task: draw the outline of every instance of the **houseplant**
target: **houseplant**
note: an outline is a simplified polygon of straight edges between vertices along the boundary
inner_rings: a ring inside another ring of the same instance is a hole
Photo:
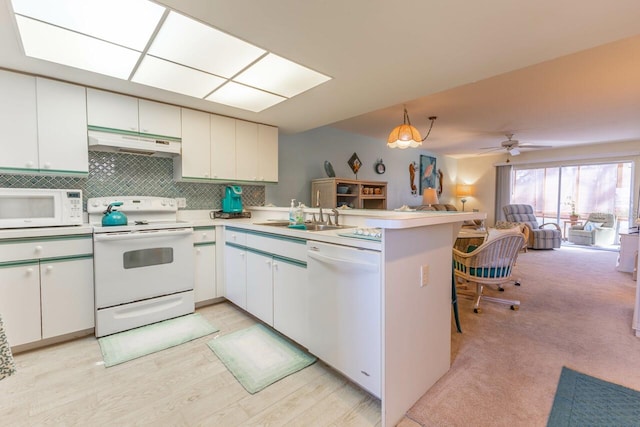
[[[571,210],[569,217],[572,224],[578,221],[579,217],[579,216],[575,210],[575,202],[572,198],[568,198],[566,204],[570,206]]]

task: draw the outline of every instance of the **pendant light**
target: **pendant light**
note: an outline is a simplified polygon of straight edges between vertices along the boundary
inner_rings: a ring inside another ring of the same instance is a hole
[[[431,131],[433,124],[437,117],[435,116],[430,116],[429,119],[431,122],[429,129],[425,138],[422,138],[420,133],[413,125],[412,127],[406,107],[404,107],[404,115],[403,124],[400,125],[394,128],[389,135],[387,144],[389,148],[398,148],[402,149],[411,148],[415,148],[421,146],[423,141],[427,139]]]

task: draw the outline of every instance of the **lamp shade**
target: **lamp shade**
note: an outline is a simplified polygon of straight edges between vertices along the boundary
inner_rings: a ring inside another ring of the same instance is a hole
[[[398,148],[402,149],[418,147],[422,145],[422,138],[419,131],[415,127],[410,124],[404,123],[394,128],[389,135],[387,144],[389,148]]]
[[[429,205],[438,204],[439,202],[436,189],[434,188],[428,188],[423,191],[423,205]]]
[[[466,184],[458,184],[456,187],[456,196],[459,197],[468,197],[473,196],[474,190],[475,190],[474,186]]]

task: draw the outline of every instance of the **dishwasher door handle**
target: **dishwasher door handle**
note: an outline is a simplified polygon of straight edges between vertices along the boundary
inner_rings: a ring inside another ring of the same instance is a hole
[[[308,256],[321,262],[327,263],[338,264],[348,264],[352,266],[356,266],[369,269],[372,267],[378,268],[378,264],[355,260],[326,256],[313,251],[308,251]]]

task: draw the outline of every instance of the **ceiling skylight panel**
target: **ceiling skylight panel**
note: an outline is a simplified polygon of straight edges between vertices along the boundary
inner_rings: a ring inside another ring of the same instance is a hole
[[[233,80],[244,84],[288,97],[292,97],[298,94],[308,90],[331,79],[331,78],[315,71],[274,54],[270,53],[235,78]]]
[[[226,80],[222,78],[186,67],[146,55],[131,80],[135,82],[198,98],[203,98],[213,90],[223,84]]]
[[[265,92],[236,83],[229,82],[205,99],[207,100],[226,105],[255,112],[259,112],[274,105],[286,100],[286,98]]]
[[[164,12],[165,8],[147,0],[12,0],[13,7],[16,14],[27,16],[42,21],[140,51],[144,49]]]
[[[229,35],[211,27],[175,12],[171,11],[154,40],[148,52],[149,54],[223,77],[228,78],[234,75],[265,53],[264,50]]]
[[[140,56],[139,52],[79,34],[47,24],[17,15],[16,19],[25,53],[28,56],[94,72],[122,79],[127,79]]]

